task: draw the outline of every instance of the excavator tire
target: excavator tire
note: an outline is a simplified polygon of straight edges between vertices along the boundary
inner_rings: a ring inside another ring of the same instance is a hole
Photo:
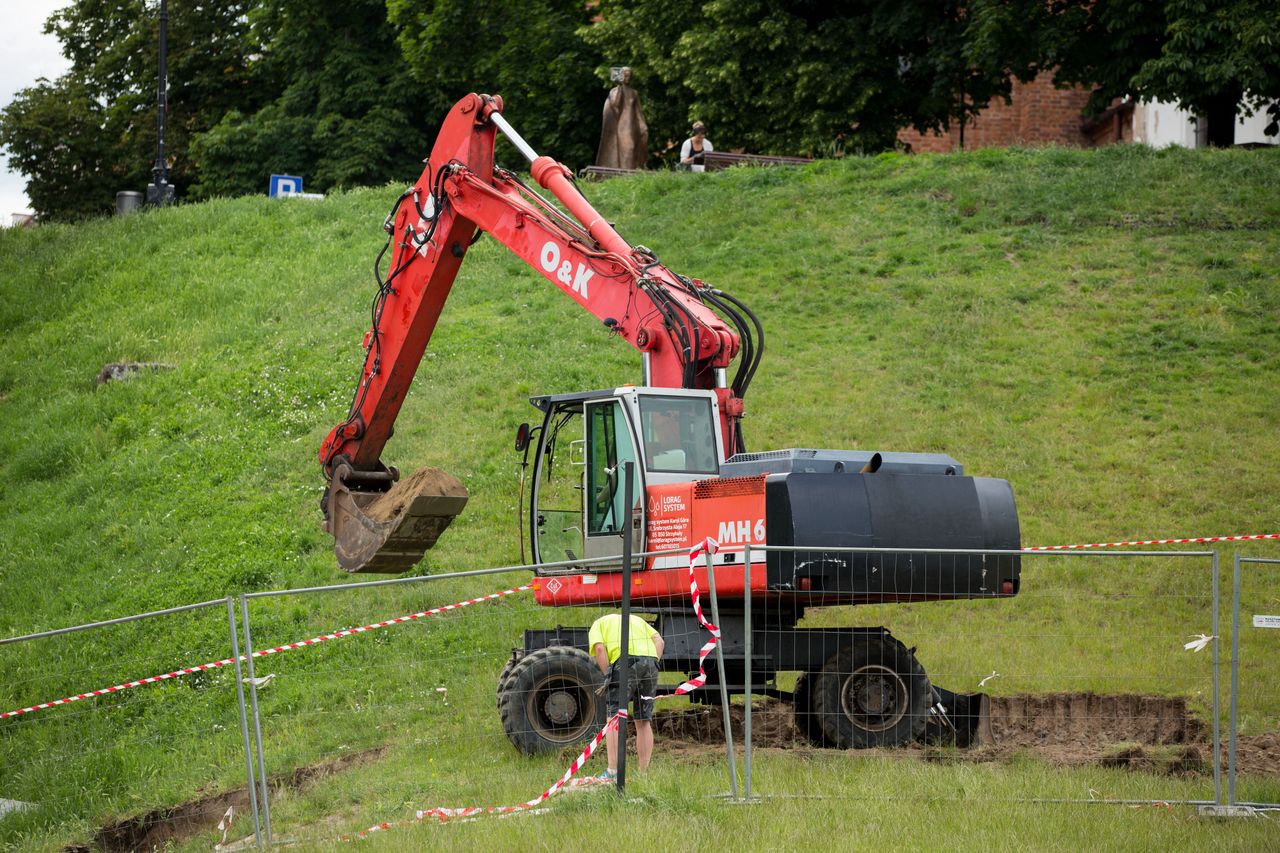
[[[802,672],[797,679],[793,695],[793,710],[796,726],[812,745],[818,747],[831,747],[832,743],[823,732],[819,716],[815,711],[813,703],[814,687],[820,677],[819,673]]]
[[[513,652],[512,656],[506,661],[497,680],[496,699],[497,706],[500,710],[503,695],[509,678],[511,673],[520,660]]]
[[[499,710],[504,729],[508,737],[520,752],[530,755],[559,749],[589,740],[603,727],[606,719],[606,697],[602,689],[604,678],[592,658],[583,650],[565,646],[553,646],[531,652],[516,663],[500,687]]]
[[[841,749],[901,746],[915,741],[925,729],[931,694],[930,682],[923,668],[908,649],[892,637],[868,635],[859,637],[830,658],[813,684],[813,705],[819,725],[831,744]]]

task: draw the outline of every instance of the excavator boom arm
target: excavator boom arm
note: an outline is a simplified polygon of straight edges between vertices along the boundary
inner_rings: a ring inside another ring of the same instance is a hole
[[[647,384],[665,387],[721,388],[726,448],[736,447],[735,429],[742,402],[721,378],[739,349],[739,337],[699,296],[700,284],[676,275],[645,250],[629,245],[579,193],[567,168],[548,157],[532,157],[532,176],[577,218],[570,219],[522,183],[514,173],[494,168],[494,139],[499,123],[518,139],[500,117],[501,99],[471,94],[457,104],[446,119],[420,180],[402,198],[389,222],[394,249],[387,277],[380,285],[360,381],[349,417],[336,427],[322,445],[320,460],[329,472],[340,456],[356,470],[374,470],[466,253],[479,231],[487,232],[648,357]]]
[[[667,269],[648,249],[630,244],[596,211],[576,187],[569,169],[549,157],[538,157],[501,116],[501,98],[472,94],[459,101],[446,117],[421,177],[398,201],[387,221],[391,259],[374,301],[371,328],[365,339],[365,359],[349,415],[328,434],[318,455],[331,484],[325,502],[327,523],[337,542],[340,560],[348,570],[359,571],[378,553],[383,528],[365,512],[372,499],[349,491],[383,492],[399,475],[380,458],[469,246],[485,231],[645,355],[646,385],[717,389],[726,453],[742,447],[739,424],[745,383],[725,381],[727,368],[739,352],[741,336],[708,305],[729,313],[739,331],[743,329],[741,306],[722,293]],[[556,201],[546,199],[512,172],[494,166],[494,145],[500,129],[531,162],[531,175]],[[362,546],[343,561],[343,528],[359,527]],[[401,571],[416,550],[412,547],[377,571]],[[426,511],[424,503],[405,500],[387,510],[393,515],[410,506]]]

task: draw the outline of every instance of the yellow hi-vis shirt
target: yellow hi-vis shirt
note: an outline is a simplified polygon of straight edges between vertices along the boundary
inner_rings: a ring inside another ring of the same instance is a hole
[[[588,645],[593,654],[597,643],[604,644],[610,663],[614,663],[619,659],[621,652],[621,615],[616,613],[603,616],[594,622],[589,631]],[[649,624],[638,616],[632,615],[630,619],[629,644],[629,655],[634,656],[658,657],[657,650],[654,639],[660,635]]]

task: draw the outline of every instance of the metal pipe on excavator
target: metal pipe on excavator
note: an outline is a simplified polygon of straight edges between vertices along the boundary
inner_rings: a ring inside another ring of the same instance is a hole
[[[523,138],[505,119],[499,111],[490,112],[489,119],[498,129],[519,151],[531,164],[537,160],[539,156]]]

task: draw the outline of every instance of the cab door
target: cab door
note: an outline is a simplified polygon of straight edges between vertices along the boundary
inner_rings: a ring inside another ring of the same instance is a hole
[[[623,537],[630,532],[634,552],[643,550],[644,479],[632,425],[625,408],[617,397],[586,402],[586,487],[584,491],[586,526],[586,556],[591,557],[620,556],[623,551]],[[625,464],[633,462],[634,480],[630,506],[625,493]]]
[[[530,497],[531,522],[530,535],[535,562],[542,563],[576,561],[585,555],[584,491],[586,476],[586,452],[585,427],[582,402],[558,403],[547,410],[534,467],[534,482]]]

